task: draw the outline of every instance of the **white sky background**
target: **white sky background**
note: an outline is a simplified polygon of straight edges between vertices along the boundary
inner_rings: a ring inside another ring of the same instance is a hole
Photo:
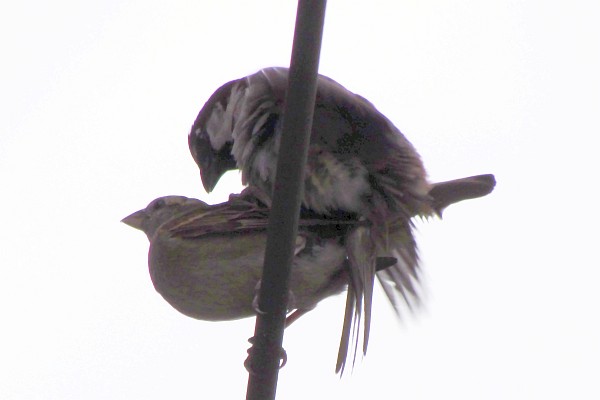
[[[417,223],[427,293],[425,310],[397,323],[382,293],[377,293],[369,355],[342,381],[333,374],[345,296],[326,301],[287,331],[284,342],[290,361],[280,374],[278,393],[281,399],[329,398],[362,399],[374,394],[379,398],[430,399],[600,399],[600,290],[600,264],[597,257],[598,145],[600,101],[600,34],[598,5],[592,1],[417,1],[329,1],[320,71],[369,99],[405,133],[421,153],[433,181],[494,172],[499,183],[494,195],[448,208],[444,219]],[[178,194],[218,202],[240,187],[237,173],[229,174],[212,196],[206,196],[187,146],[187,133],[201,106],[219,85],[271,65],[288,65],[296,6],[294,1],[124,1],[82,2],[62,0],[11,2],[0,7],[0,110],[0,176],[2,199],[0,306],[0,399],[244,399],[247,376],[242,364],[254,326],[253,318],[224,324],[195,321],[177,313],[154,291],[147,271],[145,235],[118,222],[159,195]]]

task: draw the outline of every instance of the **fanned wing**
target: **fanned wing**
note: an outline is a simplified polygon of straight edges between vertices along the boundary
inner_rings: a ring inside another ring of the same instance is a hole
[[[397,260],[396,264],[386,269],[377,272],[377,276],[381,285],[396,313],[400,316],[401,303],[405,303],[410,310],[420,303],[418,290],[419,272],[419,262],[417,245],[412,232],[412,222],[409,220],[398,220],[392,225],[388,238],[389,246],[386,253],[396,258]]]
[[[360,226],[351,230],[346,237],[346,245],[348,256],[348,264],[350,280],[348,290],[346,308],[336,370],[342,374],[346,365],[351,339],[353,340],[353,365],[356,358],[361,327],[360,320],[363,319],[362,331],[363,335],[363,354],[366,354],[369,338],[371,320],[373,292],[376,269],[376,257],[375,248],[372,240],[370,227]]]
[[[362,353],[366,354],[369,339],[374,281],[375,275],[398,316],[404,302],[410,309],[419,304],[418,281],[418,257],[416,244],[412,232],[412,226],[410,220],[402,220],[393,223],[388,233],[389,245],[385,250],[378,248],[373,236],[374,232],[369,226],[358,226],[348,233],[346,240],[346,245],[348,256],[347,262],[350,274],[343,328],[336,367],[336,372],[343,373],[346,366],[348,357],[352,355],[352,367],[356,358],[362,328]]]
[[[346,305],[341,337],[336,366],[336,373],[343,374],[350,350],[353,355],[353,359],[352,366],[354,366],[358,347],[358,333],[360,325],[360,321],[362,304],[362,296],[358,294],[359,287],[359,283],[352,280],[348,286]],[[351,338],[354,338],[354,347],[350,349]],[[357,278],[356,274],[353,276]]]
[[[413,235],[413,229],[412,222],[408,219],[398,219],[393,223],[387,238],[389,246],[389,254],[398,260],[396,264],[391,267],[378,272],[377,276],[383,289],[398,315],[400,313],[402,301],[411,309],[419,305],[420,301],[418,292],[419,274],[419,261],[417,245]],[[436,213],[441,216],[442,211],[448,206],[457,202],[484,196],[492,192],[495,185],[495,177],[490,174],[480,175],[433,184],[428,194],[429,201]]]

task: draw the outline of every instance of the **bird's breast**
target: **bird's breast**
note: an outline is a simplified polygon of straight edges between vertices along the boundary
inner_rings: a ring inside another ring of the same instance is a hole
[[[193,239],[185,239],[162,236],[155,238],[150,248],[149,259],[150,276],[156,289],[170,305],[182,313],[193,318],[213,321],[238,319],[255,315],[252,304],[258,283],[261,279],[266,241],[266,233],[262,231],[254,233],[232,233],[225,235],[208,235]],[[290,282],[290,289],[294,294],[294,303],[291,307],[311,308],[324,298],[344,290],[348,278],[343,273],[345,254],[345,250],[337,238],[323,239],[317,238],[310,246],[298,252],[293,261]]]
[[[149,260],[150,275],[156,290],[175,308],[184,314],[197,319],[208,320],[231,320],[251,316],[253,312],[251,305],[257,283],[261,275],[266,239],[266,235],[261,234],[246,233],[242,235],[208,235],[197,239],[163,238],[154,241],[150,249]]]

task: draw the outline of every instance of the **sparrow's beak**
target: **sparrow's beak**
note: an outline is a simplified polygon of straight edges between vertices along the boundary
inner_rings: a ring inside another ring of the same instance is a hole
[[[122,219],[121,222],[122,222],[132,227],[137,229],[142,230],[142,226],[143,222],[148,216],[145,209],[137,211],[130,215]]]
[[[203,186],[206,192],[209,193],[213,191],[220,178],[226,171],[219,167],[219,160],[211,154],[211,159],[204,159],[203,162],[204,166],[200,168],[200,174]]]
[[[190,135],[189,141],[190,147],[193,157],[200,169],[201,179],[205,190],[208,194],[213,190],[224,173],[230,170],[237,169],[236,162],[231,154],[232,142],[228,142],[223,145],[221,149],[217,151],[212,148],[209,138],[206,134],[200,134],[198,135]]]

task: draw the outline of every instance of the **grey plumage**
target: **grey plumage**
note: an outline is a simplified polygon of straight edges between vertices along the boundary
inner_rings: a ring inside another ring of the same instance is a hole
[[[199,200],[176,196],[168,196],[154,200],[144,209],[124,218],[123,222],[146,233],[150,241],[149,260],[149,270],[155,288],[172,306],[184,314],[197,319],[217,321],[243,318],[255,315],[252,304],[256,286],[261,276],[266,238],[268,209],[253,196],[245,194],[241,196],[233,196],[228,202],[216,205],[207,205]],[[290,289],[294,295],[294,303],[290,307],[303,310],[313,309],[323,298],[342,292],[347,283],[346,251],[343,243],[345,234],[352,224],[347,221],[304,219],[301,224],[290,282]]]

